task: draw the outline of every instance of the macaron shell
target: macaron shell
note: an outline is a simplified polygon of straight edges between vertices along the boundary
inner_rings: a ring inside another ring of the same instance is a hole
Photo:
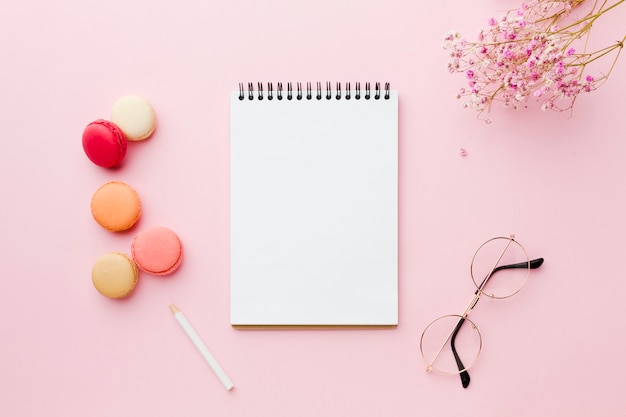
[[[91,201],[91,209],[93,217],[102,227],[110,231],[117,232],[129,229],[137,222],[141,215],[141,205],[139,197],[135,190],[126,183],[113,181],[102,185],[94,194]]]
[[[183,248],[182,243],[177,235],[170,229],[163,227],[154,227],[138,233],[133,242],[131,248],[132,255],[139,269],[151,274],[158,275],[166,275],[171,273],[177,269],[182,262],[183,254]]]
[[[87,125],[83,132],[82,139],[83,149],[90,160],[95,164],[102,167],[111,168],[120,165],[125,157],[127,150],[127,140],[121,129],[113,123],[102,119],[99,119]]]
[[[156,126],[156,115],[151,105],[144,98],[134,95],[128,95],[117,100],[113,107],[111,119],[124,133],[128,140],[135,141],[146,139],[152,134]]]
[[[95,288],[103,295],[110,298],[123,298],[127,296],[132,292],[136,285],[138,277],[138,270],[133,260],[125,254],[120,252],[112,252],[103,255],[96,260],[92,268],[92,281]]]

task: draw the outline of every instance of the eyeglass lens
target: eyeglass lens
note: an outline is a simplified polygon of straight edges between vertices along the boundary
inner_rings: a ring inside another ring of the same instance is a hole
[[[526,282],[530,269],[530,262],[524,248],[516,241],[511,238],[498,237],[485,242],[477,251],[472,260],[470,273],[475,286],[484,294],[493,298],[507,298],[519,292]]]
[[[440,373],[449,374],[457,374],[471,367],[481,350],[482,342],[480,333],[476,325],[470,320],[459,315],[450,315],[441,317],[430,324],[423,333],[421,343],[422,354],[427,362],[430,370],[434,370]]]

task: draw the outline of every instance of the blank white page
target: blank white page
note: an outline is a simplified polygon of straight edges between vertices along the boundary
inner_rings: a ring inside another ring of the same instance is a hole
[[[231,325],[396,325],[398,321],[398,179],[398,97],[396,91],[390,91],[389,98],[352,99],[321,99],[272,99],[239,99],[239,92],[231,93]]]

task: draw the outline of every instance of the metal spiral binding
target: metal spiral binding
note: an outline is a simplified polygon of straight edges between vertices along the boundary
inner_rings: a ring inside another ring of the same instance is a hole
[[[364,95],[361,94],[361,83],[356,81],[354,90],[352,90],[350,82],[345,83],[345,89],[342,90],[342,83],[337,81],[335,90],[332,90],[332,83],[328,80],[325,84],[325,95],[320,81],[316,83],[316,89],[314,95],[311,81],[306,83],[306,92],[304,92],[301,82],[297,82],[295,92],[291,82],[287,82],[286,94],[284,94],[283,82],[277,82],[276,87],[276,94],[274,94],[274,83],[270,82],[267,83],[267,92],[265,93],[261,82],[257,82],[257,89],[254,88],[254,83],[248,82],[247,92],[244,87],[244,83],[239,83],[239,100],[245,100],[247,95],[247,100],[257,100],[261,101],[265,98],[272,101],[275,97],[278,100],[288,99],[305,100],[329,100],[333,99],[332,92],[335,92],[334,100],[340,100],[342,99],[349,100],[353,99],[358,100],[378,100],[382,99],[387,100],[390,98],[390,83],[386,82],[384,86],[384,94],[381,88],[381,82],[374,82],[374,93],[372,96],[371,86],[370,82],[365,82]]]

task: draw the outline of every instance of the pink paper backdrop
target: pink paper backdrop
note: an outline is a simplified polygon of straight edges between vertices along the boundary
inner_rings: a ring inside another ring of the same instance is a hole
[[[625,58],[618,63],[611,78],[598,92],[580,98],[573,114],[542,113],[535,105],[517,113],[495,108],[488,126],[453,98],[463,78],[447,74],[441,37],[451,28],[472,35],[489,17],[520,4],[514,0],[442,1],[375,0],[345,1],[123,1],[91,2],[68,0],[57,2],[5,2],[0,19],[0,136],[2,143],[0,226],[0,300],[0,416],[8,416],[324,416],[508,415],[625,416],[626,402],[623,391],[626,366],[624,235],[626,231]],[[229,94],[242,81],[310,81],[389,81],[400,96],[400,325],[394,330],[236,330],[229,326]],[[418,349],[420,332],[430,320],[442,314],[461,313],[473,290],[468,271],[473,250],[488,237],[515,233],[532,256],[547,259],[520,294],[506,301],[482,301],[472,316],[483,332],[485,346],[465,391],[457,378],[426,374]],[[187,249],[181,270],[167,279],[142,275],[134,295],[125,301],[108,300],[95,292],[90,280],[91,264],[102,252],[128,250],[135,232],[153,225],[169,226],[178,232]],[[104,170],[88,162],[79,143],[83,127],[95,118],[108,118],[115,99],[130,93],[142,95],[154,105],[160,123],[149,141],[131,144],[124,166],[117,170]],[[138,226],[125,234],[109,234],[93,222],[89,208],[90,196],[102,183],[122,179],[137,188],[145,210]],[[167,307],[170,300],[183,310],[235,382],[234,391],[225,391],[177,326]],[[611,41],[623,37],[626,5],[593,29]]]

